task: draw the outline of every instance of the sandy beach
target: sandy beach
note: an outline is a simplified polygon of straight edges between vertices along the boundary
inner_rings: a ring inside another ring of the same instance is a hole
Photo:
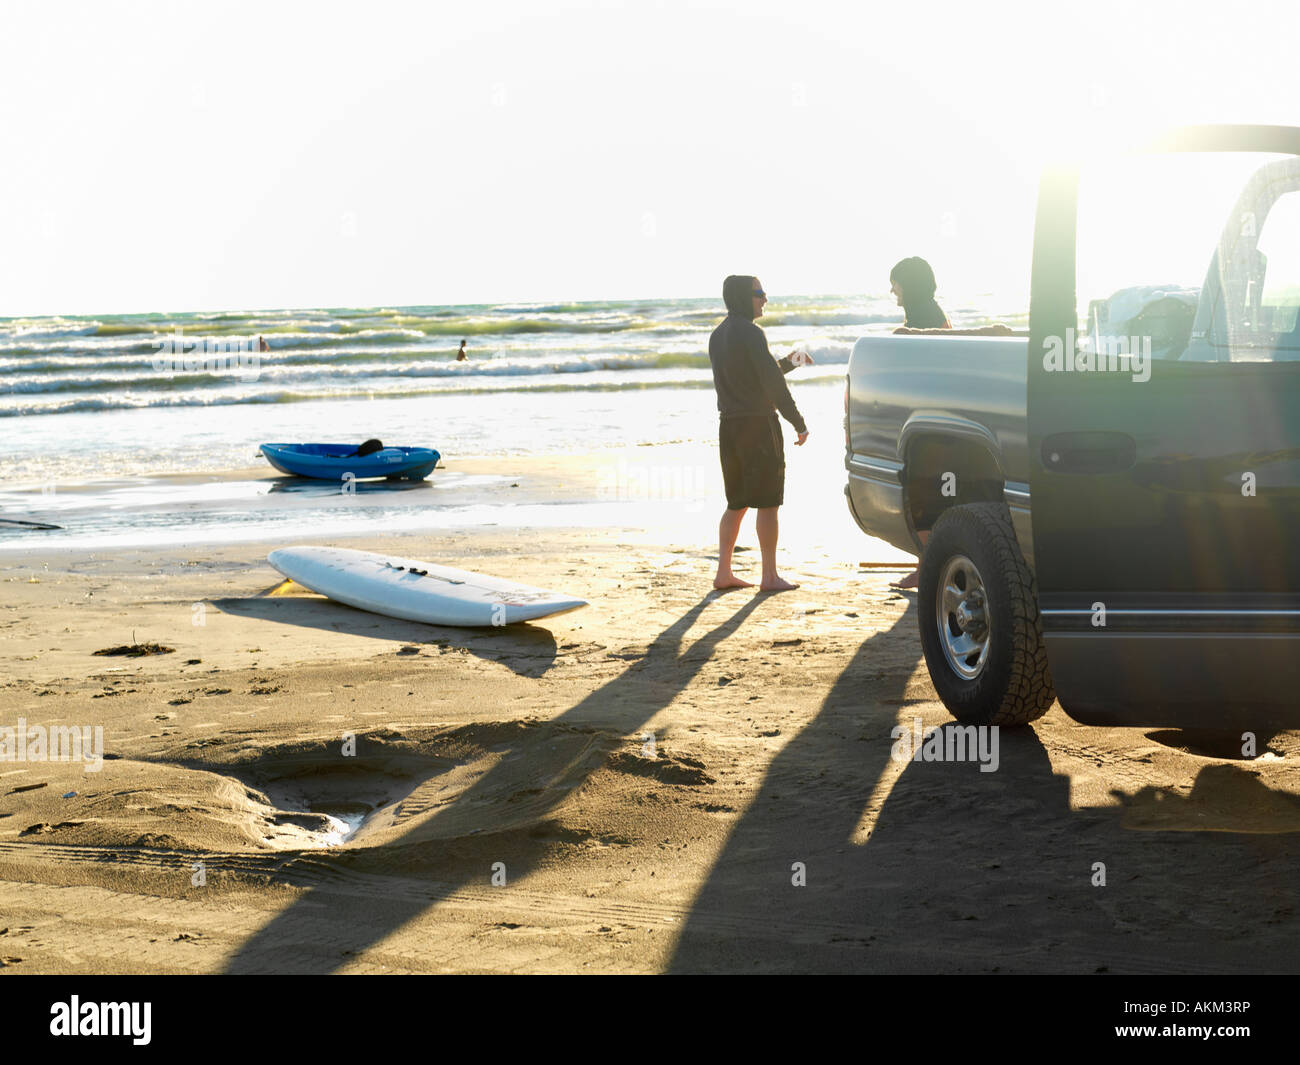
[[[103,727],[103,762],[0,761],[0,964],[9,973],[430,972],[1256,972],[1294,969],[1300,745],[1291,733],[1271,738],[1253,762],[1197,746],[1184,735],[1080,727],[1056,708],[1032,729],[1001,733],[997,767],[893,758],[895,725],[952,727],[922,664],[913,597],[889,589],[903,558],[842,523],[818,536],[792,506],[782,565],[803,587],[782,595],[711,591],[716,514],[663,507],[662,525],[508,524],[328,540],[490,572],[587,597],[588,608],[544,622],[488,631],[431,627],[364,613],[282,583],[264,556],[285,541],[122,549],[6,552],[0,604],[0,725]],[[626,457],[608,453],[521,464],[518,479],[484,487],[538,504],[607,491],[612,468],[630,485]],[[136,659],[93,652],[135,642],[171,649]],[[752,523],[742,532],[739,572],[758,569]]]

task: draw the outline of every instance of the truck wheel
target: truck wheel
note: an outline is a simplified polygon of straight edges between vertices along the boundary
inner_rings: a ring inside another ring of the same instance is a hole
[[[1044,646],[1034,579],[1020,551],[1005,503],[976,503],[951,508],[941,515],[924,547],[918,594],[921,640],[929,673],[941,700],[957,720],[965,724],[1009,726],[1024,725],[1042,716],[1055,700]]]

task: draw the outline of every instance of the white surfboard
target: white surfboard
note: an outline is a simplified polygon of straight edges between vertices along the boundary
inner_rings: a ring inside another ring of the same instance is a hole
[[[306,588],[353,607],[401,619],[450,626],[499,626],[562,614],[587,605],[585,600],[490,576],[414,560],[342,548],[303,546],[278,549],[268,554],[268,561],[277,571]]]

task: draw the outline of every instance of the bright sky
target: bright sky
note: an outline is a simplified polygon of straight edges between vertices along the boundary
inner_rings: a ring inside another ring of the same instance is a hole
[[[1041,158],[1070,146],[1104,153],[1116,132],[1146,124],[1218,121],[1300,124],[1295,0],[1272,3],[808,3],[513,3],[54,3],[6,6],[0,16],[0,124],[7,148],[0,178],[0,315],[384,305],[716,295],[727,272],[756,272],[770,293],[885,293],[893,261],[917,253],[934,264],[942,296],[991,291],[1019,300],[1027,287],[1034,181]]]

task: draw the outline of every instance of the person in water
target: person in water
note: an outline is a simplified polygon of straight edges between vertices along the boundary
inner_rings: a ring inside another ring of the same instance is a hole
[[[914,256],[899,261],[890,272],[891,290],[900,306],[904,309],[906,328],[929,328],[952,329],[951,324],[935,299],[937,285],[932,268],[926,260]],[[901,589],[913,589],[919,585],[919,563],[917,569],[890,586]],[[923,547],[928,535],[928,531],[919,531],[918,536]]]
[[[778,509],[783,503],[785,465],[782,433],[777,410],[797,431],[796,446],[804,444],[809,432],[783,378],[795,365],[812,363],[808,355],[794,352],[778,361],[772,357],[764,332],[754,321],[762,316],[767,297],[758,278],[748,275],[731,275],[724,281],[723,298],[729,314],[710,335],[709,354],[720,417],[719,448],[727,505],[720,522],[718,567],[713,584],[716,589],[753,587],[732,573],[732,553],[746,510],[754,507],[762,559],[761,590],[786,591],[799,586],[781,578],[777,571]]]
[[[932,268],[926,260],[913,256],[899,261],[892,269],[890,275],[891,289],[899,306],[903,307],[905,316],[904,328],[936,328],[951,329],[951,324],[935,299],[937,285]]]
[[[459,362],[467,360],[466,341],[463,339],[460,343],[460,347],[455,360]]]
[[[258,340],[258,349],[259,353],[266,353],[270,351],[269,346],[264,337],[259,335]]]

